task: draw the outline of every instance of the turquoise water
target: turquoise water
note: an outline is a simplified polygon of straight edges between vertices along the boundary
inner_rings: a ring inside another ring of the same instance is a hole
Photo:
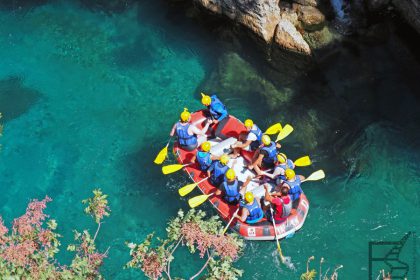
[[[262,80],[257,69],[242,76],[240,67],[225,67],[217,60],[240,55],[248,68],[264,69],[264,65],[255,64],[256,54],[245,49],[234,48],[206,28],[168,8],[165,2],[145,1],[126,12],[112,15],[73,4],[69,1],[14,10],[4,9],[0,11],[0,110],[3,114],[5,124],[0,163],[0,213],[8,223],[23,212],[29,199],[48,195],[54,199],[47,212],[58,221],[64,244],[72,239],[71,229],[93,226],[89,219],[81,214],[83,207],[80,201],[90,195],[92,189],[99,187],[110,196],[111,216],[104,225],[98,242],[103,251],[111,245],[110,254],[102,270],[107,279],[130,279],[142,277],[140,273],[121,269],[129,257],[124,241],[141,241],[151,230],[163,235],[166,222],[180,208],[187,209],[186,200],[178,198],[177,189],[188,181],[182,173],[165,177],[151,161],[165,143],[170,129],[182,108],[200,109],[199,92],[205,90],[234,88],[220,93],[233,114],[243,118],[251,115],[259,124],[266,125],[275,120],[297,124],[295,132],[282,144],[292,158],[308,153],[314,158],[314,166],[301,171],[305,175],[321,167],[329,175],[324,182],[308,183],[304,188],[311,202],[311,209],[303,230],[282,243],[285,254],[291,256],[298,268],[296,273],[284,270],[275,257],[275,245],[271,242],[249,242],[238,266],[246,271],[243,279],[266,279],[276,277],[295,280],[305,268],[305,260],[312,255],[326,258],[329,266],[344,264],[341,279],[367,278],[368,240],[398,240],[409,230],[417,230],[420,223],[419,131],[418,94],[420,90],[420,66],[401,40],[395,37],[387,46],[363,44],[355,55],[351,48],[341,48],[339,54],[332,58],[323,58],[319,65],[324,79],[319,81],[318,72],[301,78],[296,84],[271,84],[271,90],[289,88],[298,94],[281,108],[266,109],[268,98],[264,89],[250,89],[247,85]],[[186,277],[200,266],[200,261],[189,259],[181,252],[173,269],[176,274]],[[332,116],[323,117],[322,110],[333,111],[335,106],[349,111],[335,117],[341,122],[332,131],[326,123]],[[307,131],[314,126],[318,128],[316,137]],[[306,111],[316,111],[307,118],[301,117]],[[63,252],[60,257],[65,262],[70,256]],[[233,70],[224,76],[219,73],[225,69]]]

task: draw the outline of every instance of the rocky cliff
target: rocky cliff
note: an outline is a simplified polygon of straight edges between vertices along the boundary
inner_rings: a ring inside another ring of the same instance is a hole
[[[400,13],[402,17],[404,17],[409,24],[414,27],[419,34],[420,34],[420,1],[418,0],[393,0],[392,3],[397,9]]]

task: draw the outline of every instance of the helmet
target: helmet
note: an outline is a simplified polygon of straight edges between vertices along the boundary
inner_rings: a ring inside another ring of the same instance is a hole
[[[220,162],[225,165],[228,163],[230,158],[229,157],[227,154],[223,154],[220,158]]]
[[[253,128],[252,127],[254,124],[252,120],[250,119],[246,119],[244,123],[245,127],[249,128]]]
[[[201,101],[203,105],[208,106],[211,104],[211,97],[203,93],[201,93],[202,97]]]
[[[284,153],[280,153],[277,155],[277,159],[280,164],[286,163],[287,157]]]
[[[235,174],[234,170],[230,168],[231,169],[228,169],[225,175],[228,180],[230,180],[230,181],[235,179]]]
[[[270,145],[271,141],[271,138],[267,135],[263,135],[262,137],[262,141],[265,146],[266,146]]]
[[[207,142],[203,142],[201,145],[201,149],[205,152],[206,152],[210,151],[211,147],[211,146],[210,142],[206,141]]]
[[[190,113],[189,113],[187,108],[184,108],[184,111],[180,114],[180,118],[182,122],[186,122],[188,121],[190,117]]]
[[[285,172],[285,176],[287,180],[290,180],[294,178],[295,177],[295,173],[294,170],[290,169],[286,169]]]
[[[250,203],[254,201],[254,196],[252,192],[246,192],[245,197],[245,201],[248,203]]]

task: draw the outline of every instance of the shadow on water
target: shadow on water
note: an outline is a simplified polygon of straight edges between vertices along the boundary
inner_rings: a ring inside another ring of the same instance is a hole
[[[42,95],[39,91],[23,86],[23,78],[15,76],[0,80],[0,112],[2,112],[5,122],[9,121],[18,117],[26,112],[39,100]]]
[[[48,0],[0,0],[0,9],[17,10],[30,10],[38,6],[40,6],[48,3],[50,1]]]
[[[116,64],[122,67],[128,67],[126,68],[135,67],[141,67],[143,68],[148,65],[151,66],[154,60],[153,52],[151,49],[152,47],[149,42],[143,39],[143,38],[140,34],[133,43],[124,46],[115,51],[114,55]]]

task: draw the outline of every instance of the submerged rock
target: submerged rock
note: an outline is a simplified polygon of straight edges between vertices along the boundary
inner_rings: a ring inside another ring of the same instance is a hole
[[[290,21],[285,19],[281,19],[278,25],[275,37],[275,42],[280,46],[285,49],[290,51],[302,53],[307,55],[311,55],[311,50],[308,44],[301,35],[296,28]]]

